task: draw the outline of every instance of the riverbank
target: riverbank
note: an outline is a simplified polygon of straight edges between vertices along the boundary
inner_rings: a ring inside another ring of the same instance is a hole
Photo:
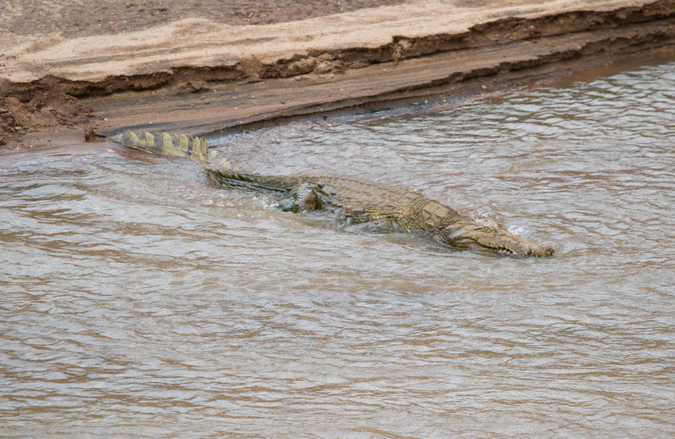
[[[391,105],[441,93],[468,93],[508,86],[538,76],[562,74],[672,50],[675,33],[675,1],[597,1],[590,7],[586,2],[571,0],[540,2],[517,0],[506,2],[429,2],[381,1],[337,2],[321,11],[299,0],[264,9],[252,2],[240,1],[225,12],[217,0],[173,6],[166,0],[140,2],[109,0],[92,9],[82,8],[77,0],[56,0],[48,13],[23,1],[14,0],[2,14],[2,38],[5,43],[0,50],[0,143],[11,149],[29,144],[41,146],[56,138],[95,140],[120,130],[163,130],[199,134],[278,119],[363,106]]]

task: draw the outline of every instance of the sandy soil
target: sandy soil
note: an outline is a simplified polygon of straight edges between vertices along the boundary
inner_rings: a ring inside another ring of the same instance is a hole
[[[3,9],[0,13],[0,34],[6,41],[10,37],[22,40],[26,37],[64,40],[79,37],[112,35],[147,29],[156,26],[192,18],[202,18],[233,26],[270,24],[295,21],[370,8],[401,4],[406,0],[337,0],[325,2],[318,9],[314,0],[268,0],[260,1],[238,0],[188,0],[177,2],[173,0],[104,0],[93,2],[86,0],[3,0]],[[25,133],[56,126],[71,127],[86,122],[92,114],[86,104],[48,84],[31,87],[20,93],[11,93],[11,84],[0,73],[0,146]],[[0,46],[0,71],[9,57]]]
[[[671,47],[675,34],[675,0],[644,1],[640,0],[555,0],[535,2],[531,0],[436,1],[390,0],[327,1],[320,9],[310,0],[257,1],[235,0],[189,0],[181,3],[168,0],[106,0],[93,3],[82,0],[6,0],[0,20],[0,144],[49,127],[83,127],[91,121],[99,121],[84,128],[90,139],[123,128],[145,129],[163,123],[166,129],[181,129],[193,134],[264,120],[437,93],[438,87],[584,57],[616,59],[635,53]]]
[[[122,33],[141,30],[175,21],[191,18],[204,18],[215,22],[234,26],[282,23],[354,11],[361,9],[402,4],[407,0],[332,0],[321,2],[319,8],[315,0],[168,0],[98,0],[94,2],[87,0],[3,0],[6,10],[0,16],[0,29],[6,32],[25,36],[39,34],[60,33],[67,38]],[[491,3],[487,0],[474,3]]]

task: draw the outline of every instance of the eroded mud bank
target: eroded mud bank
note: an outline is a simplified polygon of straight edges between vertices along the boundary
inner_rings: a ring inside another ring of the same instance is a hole
[[[537,14],[516,1],[522,9],[503,11],[503,15],[522,15],[491,20],[488,12],[464,20],[464,24],[479,22],[463,30],[424,35],[411,29],[410,34],[392,35],[385,43],[356,45],[343,42],[314,45],[297,44],[283,47],[271,46],[262,51],[260,42],[246,42],[219,63],[209,59],[202,65],[190,62],[191,50],[200,56],[209,51],[204,45],[184,51],[169,64],[162,59],[151,61],[165,52],[141,54],[130,60],[100,59],[89,53],[90,58],[54,55],[39,68],[7,60],[0,68],[0,145],[29,132],[50,127],[77,127],[91,139],[130,127],[175,130],[196,134],[272,119],[430,95],[476,78],[487,77],[504,81],[533,69],[580,68],[593,63],[620,62],[623,57],[655,50],[669,50],[675,37],[675,0],[661,0],[653,2],[598,2],[594,10],[577,10]],[[350,23],[345,30],[346,40],[353,37]],[[340,35],[337,22],[332,35]],[[575,66],[562,65],[581,59]],[[116,62],[120,73],[114,74]],[[36,52],[44,57],[47,51]]]

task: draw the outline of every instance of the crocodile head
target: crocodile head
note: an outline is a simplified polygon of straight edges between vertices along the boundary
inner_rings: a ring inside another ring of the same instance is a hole
[[[486,250],[508,255],[512,254],[524,256],[533,256],[537,257],[550,256],[554,255],[554,249],[549,246],[541,245],[512,234],[503,226],[493,221],[487,221],[482,224],[472,222],[458,229],[446,229],[446,238],[449,244],[455,246]]]

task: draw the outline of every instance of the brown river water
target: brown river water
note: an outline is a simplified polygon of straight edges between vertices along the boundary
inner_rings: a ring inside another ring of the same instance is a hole
[[[210,139],[237,163],[260,172],[289,173],[312,169],[411,187],[475,217],[499,219],[513,232],[555,246],[556,257],[544,259],[512,258],[446,248],[417,235],[373,233],[324,213],[294,215],[275,209],[275,195],[218,188],[194,162],[148,155],[109,144],[3,154],[0,166],[0,437],[262,437],[371,438],[674,437],[675,429],[675,63],[664,63],[546,88],[536,87],[448,102],[442,107],[411,105],[408,110],[300,121]]]

